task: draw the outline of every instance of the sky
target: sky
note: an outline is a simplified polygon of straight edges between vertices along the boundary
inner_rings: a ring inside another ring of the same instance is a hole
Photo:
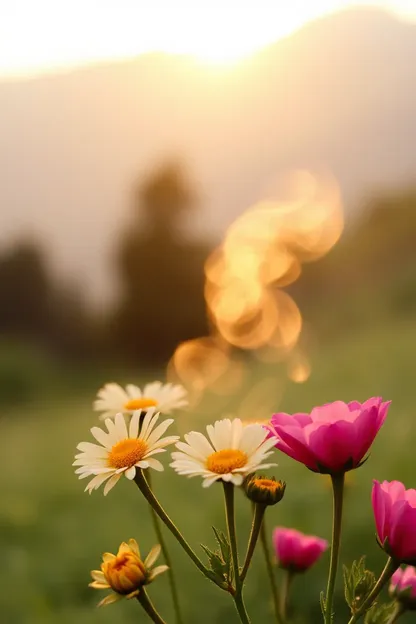
[[[362,3],[355,0],[199,0],[0,0],[0,76],[17,76],[54,70],[104,60],[129,57],[156,50],[171,53],[188,54],[205,63],[228,64],[236,62],[268,44],[294,31],[312,19],[348,7],[362,5],[388,9],[407,19],[416,20],[416,0],[368,0]]]

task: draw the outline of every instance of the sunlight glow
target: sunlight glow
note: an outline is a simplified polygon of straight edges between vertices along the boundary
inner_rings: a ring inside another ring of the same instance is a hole
[[[242,363],[234,357],[240,351],[250,352],[263,363],[273,363],[288,359],[288,378],[297,383],[304,383],[310,375],[310,365],[306,353],[299,345],[303,326],[302,315],[293,297],[281,289],[299,279],[301,265],[324,257],[338,241],[343,229],[343,208],[338,183],[330,174],[305,170],[296,170],[277,177],[263,198],[240,215],[230,226],[221,245],[211,253],[205,264],[205,297],[212,335],[188,341],[177,346],[168,368],[169,379],[184,384],[192,395],[192,400],[198,402],[206,389],[216,393],[226,393],[243,379]],[[220,392],[218,382],[222,383]]]
[[[410,19],[416,17],[416,4],[414,0],[367,0],[361,3],[353,0],[293,0],[285,3],[274,0],[148,0],[74,0],[57,2],[53,0],[15,0],[0,3],[0,75],[13,75],[43,71],[95,61],[134,56],[146,52],[156,51],[190,55],[205,63],[228,65],[244,58],[270,43],[292,32],[314,18],[349,6],[361,4],[389,9]]]

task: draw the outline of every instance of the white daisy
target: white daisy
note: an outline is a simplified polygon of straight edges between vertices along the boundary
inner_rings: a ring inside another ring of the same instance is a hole
[[[94,402],[93,406],[94,410],[102,412],[100,419],[112,418],[118,413],[130,414],[139,409],[147,409],[154,406],[160,413],[170,414],[173,410],[188,406],[188,402],[186,398],[187,393],[184,387],[170,383],[162,384],[159,380],[145,385],[142,391],[137,385],[129,384],[124,388],[116,383],[109,383],[105,385],[98,391],[97,398]]]
[[[122,413],[117,414],[114,421],[108,418],[105,422],[108,432],[98,427],[92,427],[91,432],[100,445],[82,441],[76,448],[82,452],[75,456],[74,466],[79,466],[76,471],[80,479],[93,476],[86,488],[90,493],[105,482],[104,496],[111,490],[123,474],[130,480],[134,479],[137,467],[144,469],[151,468],[160,471],[164,470],[163,465],[152,456],[165,451],[166,446],[179,440],[179,436],[161,437],[174,421],[170,419],[164,421],[155,428],[160,414],[155,412],[153,407],[147,411],[139,431],[139,424],[142,414],[141,410],[135,411],[130,421],[128,430]]]
[[[203,487],[207,487],[219,479],[230,482],[237,486],[241,485],[246,476],[260,468],[265,469],[277,464],[262,462],[273,453],[270,449],[276,444],[276,438],[268,438],[269,433],[260,424],[252,424],[244,426],[240,419],[224,419],[207,426],[207,431],[209,438],[198,432],[191,432],[185,435],[186,443],[177,441],[176,446],[180,451],[171,453],[174,461],[170,464],[180,475],[195,476],[203,476]]]

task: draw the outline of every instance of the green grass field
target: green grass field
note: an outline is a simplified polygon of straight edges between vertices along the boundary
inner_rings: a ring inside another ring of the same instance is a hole
[[[2,559],[0,570],[0,623],[5,624],[95,624],[147,622],[135,601],[127,601],[98,610],[94,605],[106,594],[88,588],[89,570],[98,567],[102,551],[115,551],[121,541],[135,537],[146,552],[155,542],[146,505],[134,485],[125,479],[104,499],[101,489],[90,496],[82,492],[86,482],[76,480],[71,464],[77,442],[90,439],[89,429],[98,420],[90,407],[96,388],[92,383],[90,393],[51,399],[24,409],[3,410],[0,421],[1,477],[0,536]],[[281,370],[257,369],[253,376],[259,381],[265,376],[276,380],[276,409],[290,411],[308,410],[318,404],[336,399],[361,400],[379,394],[393,402],[388,419],[375,444],[369,461],[350,476],[346,500],[342,558],[347,564],[367,552],[369,566],[378,572],[385,558],[376,545],[370,495],[373,478],[402,480],[409,488],[416,485],[415,473],[416,323],[374,328],[364,334],[347,335],[335,344],[321,348],[312,361],[312,377],[302,386],[287,382],[280,402],[277,398],[282,388]],[[202,553],[198,542],[214,546],[211,525],[225,529],[222,502],[222,490],[218,485],[203,491],[199,479],[188,480],[175,474],[167,467],[166,473],[154,475],[154,485],[162,503],[195,549]],[[315,474],[276,452],[279,467],[273,473],[288,482],[285,499],[270,511],[267,520],[269,529],[278,524],[294,527],[329,539],[331,496],[327,478]],[[204,579],[175,543],[168,538],[178,576],[185,621],[190,624],[238,622],[231,599]],[[320,621],[319,592],[325,585],[328,562],[328,553],[314,570],[296,580],[292,591],[297,614],[292,621],[307,624]],[[270,595],[263,561],[258,551],[249,574],[245,594],[248,608],[253,624],[272,622]],[[229,413],[239,405],[241,397],[234,397],[234,403],[220,405],[213,399],[196,413],[178,417],[177,426],[181,434],[190,429],[202,429],[204,423]],[[168,624],[174,623],[166,579],[161,577],[148,591]],[[238,532],[242,551],[245,546],[250,524],[250,506],[242,495],[238,495]],[[347,622],[339,576],[337,624]],[[245,416],[255,418],[255,410]],[[410,622],[412,617],[404,617],[401,621]]]

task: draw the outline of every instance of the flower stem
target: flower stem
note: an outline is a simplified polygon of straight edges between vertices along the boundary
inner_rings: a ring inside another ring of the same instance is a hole
[[[235,523],[234,498],[234,484],[227,482],[223,482],[226,516],[228,535],[231,550],[235,583],[235,593],[233,597],[240,619],[243,624],[250,624],[250,622],[244,603],[242,594],[243,584],[241,580],[239,567]]]
[[[284,580],[282,586],[280,602],[280,614],[282,622],[286,622],[288,609],[289,597],[290,590],[294,575],[290,570],[285,571]]]
[[[283,624],[280,615],[280,610],[277,586],[272,562],[268,545],[267,540],[267,534],[266,530],[265,519],[263,519],[260,532],[260,537],[268,575],[272,594],[276,621],[279,624]]]
[[[391,618],[388,623],[389,624],[394,624],[399,618],[399,617],[405,613],[407,609],[406,608],[402,603],[398,602],[397,602],[395,611],[394,612]]]
[[[158,613],[155,608],[150,599],[144,587],[142,587],[138,596],[137,595],[137,599],[152,621],[156,624],[167,624]]]
[[[399,563],[390,556],[375,586],[357,611],[353,615],[347,624],[353,624],[361,618],[371,606],[383,588],[390,579],[393,574],[399,567]]]
[[[135,479],[136,484],[139,488],[141,492],[158,516],[175,537],[181,546],[199,570],[209,579],[223,589],[228,590],[227,586],[220,584],[213,573],[207,568],[204,565],[172,521],[158,501],[149,487],[147,482],[141,469],[137,469]]]
[[[155,511],[151,505],[149,505],[149,509],[157,538],[160,545],[165,562],[168,567],[167,573],[171,592],[175,615],[176,624],[183,624],[183,620],[181,612],[177,587],[171,558],[164,538],[160,521]],[[150,472],[146,478],[150,490],[151,488]]]
[[[251,530],[246,554],[244,564],[240,576],[241,583],[243,583],[247,574],[254,552],[257,543],[261,528],[262,523],[266,508],[266,506],[259,503],[254,504],[254,512]]]
[[[333,492],[333,517],[332,538],[330,564],[329,573],[326,596],[324,620],[325,624],[330,624],[333,620],[333,603],[335,584],[338,566],[339,552],[341,534],[342,516],[344,487],[345,473],[337,475],[331,475]]]

